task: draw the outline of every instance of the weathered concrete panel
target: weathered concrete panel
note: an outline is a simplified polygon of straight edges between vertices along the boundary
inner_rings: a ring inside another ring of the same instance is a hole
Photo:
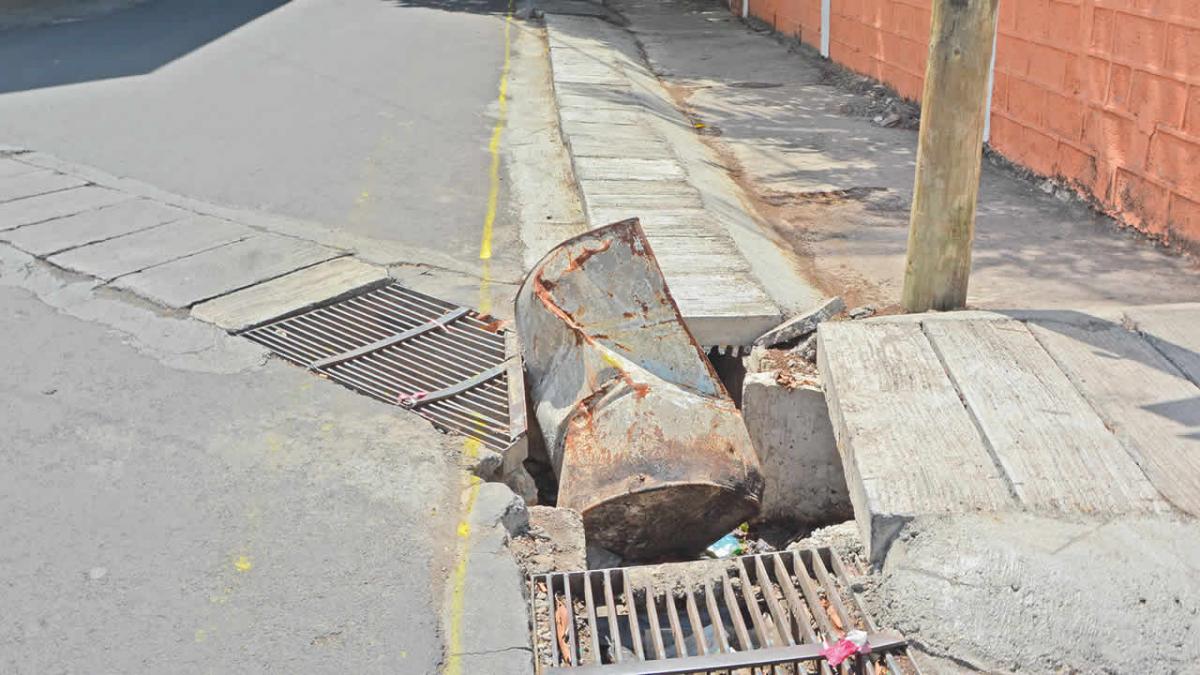
[[[987,445],[1007,475],[1022,505],[1032,510],[1083,514],[1161,511],[1166,507],[1131,457],[1021,321],[943,321],[926,323],[924,329],[983,434]]]
[[[0,177],[0,202],[4,202],[22,198],[54,192],[85,185],[86,181],[76,177],[52,171],[46,170],[33,173],[26,173],[11,177]]]
[[[42,256],[98,242],[188,217],[189,212],[146,199],[132,199],[109,206],[62,218],[23,227],[8,232],[5,236],[12,243],[25,251]]]
[[[1191,515],[1200,516],[1200,388],[1145,339],[1117,324],[1100,321],[1089,325],[1040,320],[1029,324],[1031,330],[1107,425],[1125,445],[1151,482],[1168,501]]]
[[[299,239],[263,234],[205,251],[122,278],[115,285],[169,306],[180,308],[235,291],[344,254],[340,251]]]
[[[854,509],[870,557],[881,560],[888,546],[907,522],[924,515],[1001,511],[1018,507],[1008,482],[993,461],[978,430],[918,323],[872,324],[835,322],[822,324],[818,330],[818,361],[826,392],[827,402]]]
[[[199,304],[192,308],[192,315],[199,319],[216,325],[230,332],[242,331],[282,317],[308,309],[322,303],[334,301],[356,291],[364,290],[388,280],[389,276],[385,268],[364,263],[353,258],[346,257],[315,265]]]
[[[808,524],[824,524],[843,521],[852,515],[846,481],[823,392],[819,387],[803,386],[791,389],[777,383],[774,371],[746,375],[742,393],[742,415],[762,467],[765,483],[761,518],[785,520]]]
[[[208,249],[252,236],[255,230],[227,220],[203,216],[194,216],[170,223],[64,252],[50,257],[50,262],[69,269],[107,280],[138,271]]]
[[[131,198],[128,194],[100,187],[88,185],[77,188],[0,203],[0,231],[71,215],[113,204]]]

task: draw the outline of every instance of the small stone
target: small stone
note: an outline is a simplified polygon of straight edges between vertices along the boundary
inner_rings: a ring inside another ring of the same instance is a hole
[[[879,125],[886,128],[891,128],[897,126],[903,119],[901,115],[894,113],[892,113],[883,118]]]
[[[743,366],[748,373],[752,373],[759,372],[762,365],[762,361],[767,353],[767,348],[757,345],[752,347],[750,353],[742,358]]]
[[[48,389],[43,389],[41,393],[45,395],[52,395],[56,393],[58,389],[54,388],[46,388]]]
[[[1063,202],[1068,202],[1072,200],[1073,196],[1069,190],[1059,188],[1055,193],[1055,198]]]
[[[1055,190],[1055,185],[1053,181],[1047,179],[1039,184],[1039,189],[1043,192],[1047,194],[1053,194]]]
[[[859,306],[848,311],[848,316],[852,319],[860,319],[869,317],[875,314],[876,310],[874,306],[870,305]]]
[[[88,580],[97,581],[106,576],[108,571],[106,567],[98,566],[90,569],[87,573]]]
[[[812,362],[816,362],[817,334],[812,334],[803,340],[795,347],[791,351],[807,361]]]

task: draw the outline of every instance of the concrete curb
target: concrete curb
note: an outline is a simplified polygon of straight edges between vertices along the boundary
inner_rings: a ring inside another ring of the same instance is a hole
[[[825,297],[799,272],[799,261],[780,247],[776,236],[749,211],[747,197],[728,174],[724,162],[698,135],[692,123],[648,63],[636,30],[624,17],[605,6],[603,19],[587,9],[588,2],[549,1],[544,5],[560,131],[569,151],[591,228],[631,216],[640,217],[690,329],[704,345],[747,345],[760,333],[777,325],[783,316],[806,311]]]
[[[238,222],[253,228],[280,235],[302,239],[337,249],[350,252],[363,261],[379,265],[420,264],[444,269],[468,276],[475,276],[477,271],[436,250],[420,248],[405,244],[354,235],[318,223],[247,209],[226,207],[170,192],[136,179],[114,175],[92,167],[68,161],[43,152],[12,146],[0,145],[0,155],[15,156],[19,161],[83,178],[92,183],[163,203],[196,213]]]
[[[781,311],[764,289],[726,225],[709,211],[701,191],[692,186],[689,173],[654,120],[667,119],[669,125],[687,125],[647,68],[630,33],[572,5],[559,15],[553,5],[547,7],[546,29],[550,47],[551,70],[560,131],[567,147],[590,229],[630,217],[639,218],[688,327],[700,343],[707,346],[744,346],[780,321]]]
[[[523,500],[505,485],[498,483],[482,483],[467,489],[477,491],[472,510],[466,517],[466,539],[455,565],[466,565],[462,578],[448,583],[443,609],[443,634],[457,638],[457,645],[448,644],[446,662],[456,661],[459,673],[486,673],[498,675],[525,675],[533,671],[532,652],[523,577],[508,546],[510,537],[526,530],[529,524],[529,512]]]

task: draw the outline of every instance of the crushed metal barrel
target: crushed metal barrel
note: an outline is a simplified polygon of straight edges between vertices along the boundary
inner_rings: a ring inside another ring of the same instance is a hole
[[[559,484],[558,505],[581,512],[589,542],[633,560],[649,560],[662,555],[695,553],[758,512],[763,485],[760,467],[740,415],[703,352],[685,326],[638,221],[631,219],[600,228],[562,243],[539,262],[524,281],[516,299],[516,317],[537,418]]]

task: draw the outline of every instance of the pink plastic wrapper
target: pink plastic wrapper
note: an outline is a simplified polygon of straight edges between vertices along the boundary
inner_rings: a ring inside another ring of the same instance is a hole
[[[867,634],[860,630],[853,630],[846,633],[844,637],[832,645],[827,645],[821,650],[820,654],[825,657],[831,666],[838,666],[848,658],[857,654],[865,654],[870,652],[870,647],[867,643]]]
[[[397,403],[404,407],[412,407],[417,402],[426,397],[428,393],[424,391],[418,391],[411,394],[400,393],[398,397]]]

